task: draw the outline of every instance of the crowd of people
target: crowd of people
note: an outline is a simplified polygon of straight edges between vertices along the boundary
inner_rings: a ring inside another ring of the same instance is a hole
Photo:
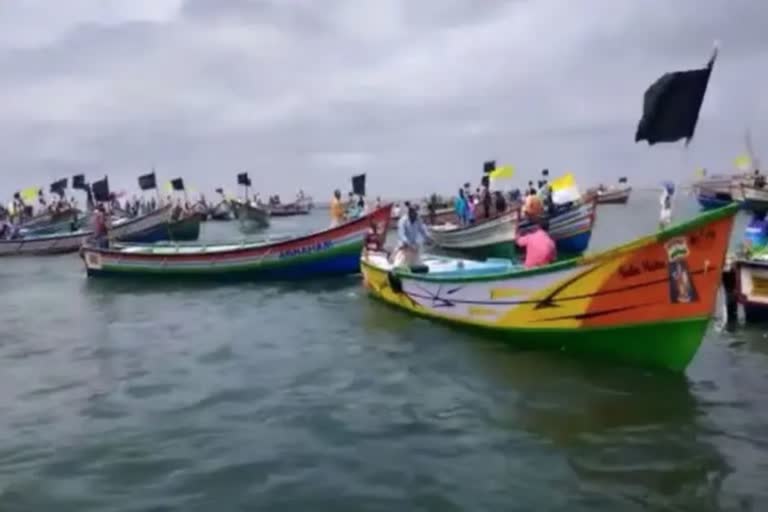
[[[525,254],[523,262],[526,269],[547,264],[556,260],[556,244],[549,234],[547,219],[554,207],[551,189],[546,180],[540,180],[537,189],[531,181],[524,194],[517,190],[506,193],[499,191],[490,191],[486,180],[472,193],[470,183],[465,183],[453,200],[453,212],[458,222],[462,227],[471,225],[479,221],[493,218],[507,212],[512,205],[521,205],[522,214],[532,221],[532,227],[524,233],[517,236],[516,244]],[[397,204],[394,216],[397,221],[397,244],[389,257],[395,267],[401,266],[413,269],[420,266],[422,249],[426,245],[432,243],[430,232],[424,224],[424,218],[428,219],[431,224],[435,224],[437,212],[441,205],[436,195],[426,201],[427,211],[426,215],[422,215],[418,205],[407,201],[401,207]],[[341,199],[341,193],[337,190],[331,203],[332,226],[353,218],[348,216]],[[376,227],[372,226],[365,243],[366,251],[380,251],[382,238]]]

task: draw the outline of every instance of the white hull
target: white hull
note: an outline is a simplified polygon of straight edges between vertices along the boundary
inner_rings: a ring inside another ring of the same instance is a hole
[[[429,227],[430,234],[437,246],[447,249],[464,250],[474,249],[504,243],[514,242],[517,230],[518,211],[511,211],[497,218],[471,225],[466,227],[462,227],[450,224],[446,225]]]
[[[753,206],[763,206],[768,207],[768,188],[757,188],[750,186],[742,185],[740,188],[740,197],[737,199]]]

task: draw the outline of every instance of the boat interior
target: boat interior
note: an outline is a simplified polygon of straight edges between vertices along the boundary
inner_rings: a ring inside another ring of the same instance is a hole
[[[499,258],[489,258],[483,261],[453,258],[433,255],[424,255],[421,259],[421,264],[407,269],[413,274],[428,274],[439,277],[462,277],[484,275],[500,274],[524,268],[511,260]],[[386,253],[369,253],[366,260],[372,265],[383,270],[389,271],[395,268]]]

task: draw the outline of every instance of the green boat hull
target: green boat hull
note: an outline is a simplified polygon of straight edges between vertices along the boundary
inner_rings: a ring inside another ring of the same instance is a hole
[[[607,328],[550,329],[507,329],[467,324],[433,316],[415,314],[427,319],[450,325],[455,328],[504,342],[518,349],[525,350],[557,351],[570,356],[603,361],[624,363],[628,365],[660,369],[675,372],[683,372],[697,352],[709,323],[709,318],[699,318],[651,323],[644,323]],[[401,310],[375,294],[370,295],[393,309]]]

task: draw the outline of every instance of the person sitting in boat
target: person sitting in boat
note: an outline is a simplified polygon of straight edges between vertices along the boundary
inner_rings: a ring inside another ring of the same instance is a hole
[[[764,177],[757,168],[754,171],[754,186],[755,188],[759,188],[761,189],[765,187],[766,183],[765,175]]]
[[[752,217],[745,229],[744,235],[746,248],[750,251],[761,248],[764,248],[768,243],[768,221],[766,221],[766,210],[753,212]]]
[[[522,211],[525,216],[535,220],[541,218],[544,212],[542,201],[538,196],[535,189],[531,188],[526,196]]]
[[[341,190],[336,189],[330,205],[331,227],[335,227],[340,225],[344,223],[345,219],[345,210],[341,200]]]
[[[502,192],[497,190],[498,191],[494,191],[494,204],[495,210],[497,215],[501,215],[506,211],[507,207],[507,202]]]
[[[424,225],[419,216],[418,208],[414,206],[409,206],[407,215],[403,216],[398,223],[398,244],[393,256],[393,265],[397,267],[412,267],[420,263],[420,258],[421,248],[423,244],[429,242],[430,238]]]
[[[525,250],[525,255],[524,264],[525,268],[531,268],[546,265],[555,261],[556,257],[556,244],[548,233],[546,221],[537,219],[531,231],[516,238],[516,242],[517,246]]]
[[[372,221],[364,241],[364,252],[366,256],[370,252],[380,252],[384,251],[382,238],[378,231],[378,228],[376,223]]]

